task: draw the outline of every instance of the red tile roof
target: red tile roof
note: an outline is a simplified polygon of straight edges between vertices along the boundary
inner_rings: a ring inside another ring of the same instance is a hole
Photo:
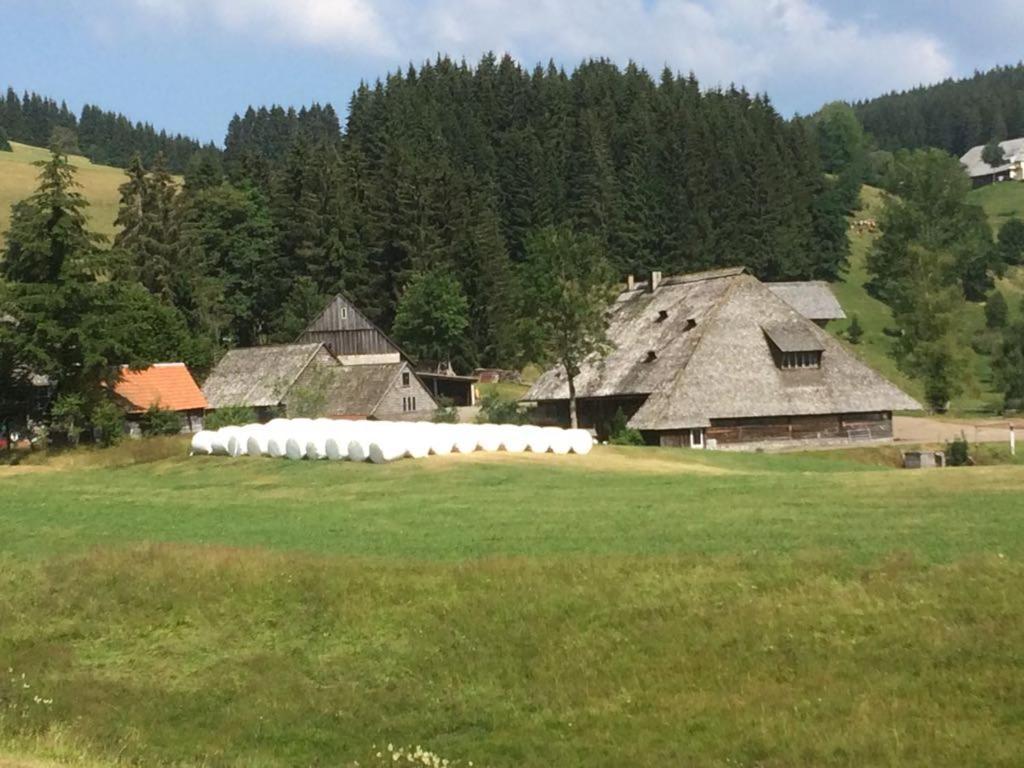
[[[185,365],[181,363],[160,363],[139,371],[122,368],[121,377],[114,389],[115,394],[127,401],[131,413],[143,412],[156,403],[162,409],[180,411],[206,409],[209,407],[206,399]]]

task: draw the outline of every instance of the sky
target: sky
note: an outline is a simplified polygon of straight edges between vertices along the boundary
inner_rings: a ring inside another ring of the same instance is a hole
[[[76,111],[87,101],[167,130],[221,143],[230,117],[250,105],[332,103],[342,112],[357,85],[443,52],[474,63],[484,52],[509,53],[528,67],[551,59],[569,69],[585,58],[605,57],[623,65],[633,59],[656,75],[665,65],[682,73],[693,71],[704,86],[736,84],[768,95],[782,114],[809,113],[831,100],[864,98],[1018,61],[1024,53],[1015,34],[998,34],[999,30],[1019,29],[1024,9],[1018,0],[517,0],[0,0],[0,88],[11,86],[66,100]]]

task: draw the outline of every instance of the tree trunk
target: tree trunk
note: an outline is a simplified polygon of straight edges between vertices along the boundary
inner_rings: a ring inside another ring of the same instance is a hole
[[[569,399],[570,423],[571,428],[575,429],[578,428],[577,407],[576,392],[574,378],[571,374],[566,378],[568,379]]]

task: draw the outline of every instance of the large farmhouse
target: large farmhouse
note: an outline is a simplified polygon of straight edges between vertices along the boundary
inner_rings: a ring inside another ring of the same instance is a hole
[[[1003,152],[1004,160],[999,166],[991,166],[982,159],[984,145],[979,145],[971,148],[959,159],[975,187],[983,186],[991,183],[1005,181],[1017,181],[1024,182],[1024,137],[1000,142],[999,145]]]
[[[666,278],[655,272],[647,283],[631,283],[618,297],[611,310],[609,336],[615,347],[603,360],[589,362],[576,380],[580,424],[604,438],[618,410],[649,444],[699,447],[777,441],[809,440],[816,441],[892,438],[892,411],[921,409],[919,404],[860,361],[818,325],[836,314],[836,307],[821,299],[821,284],[812,284],[805,292],[788,283],[782,291],[758,280],[741,267]],[[553,423],[568,423],[568,386],[564,370],[559,366],[544,373],[522,399],[537,403],[537,415]],[[825,316],[808,318],[796,308],[817,293],[818,299],[807,303],[806,311]]]

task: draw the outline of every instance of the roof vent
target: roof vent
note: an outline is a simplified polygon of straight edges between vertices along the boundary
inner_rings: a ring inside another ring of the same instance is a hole
[[[696,327],[697,323],[695,319],[691,317],[687,319],[685,327],[683,328],[683,332],[691,330]]]
[[[633,291],[635,287],[635,278],[633,274],[628,274],[626,281],[626,285],[627,291]]]
[[[660,323],[668,318],[668,311],[663,309],[664,310],[659,310],[656,322]]]
[[[645,362],[649,363],[655,361],[657,358],[657,354],[655,350],[648,350],[646,355]]]
[[[662,271],[652,271],[650,277],[648,285],[648,290],[653,293],[655,291],[656,291],[660,284],[662,279]]]

